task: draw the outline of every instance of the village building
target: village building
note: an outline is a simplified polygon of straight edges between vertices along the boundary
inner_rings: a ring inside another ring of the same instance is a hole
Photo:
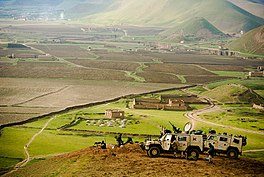
[[[113,110],[109,109],[111,110],[106,110],[105,113],[105,117],[110,118],[124,118],[125,116],[125,112],[121,110]]]
[[[177,110],[181,111],[188,110],[190,107],[182,100],[169,99],[167,104],[158,99],[142,98],[135,98],[133,101],[133,108],[136,109],[150,109],[167,110]]]
[[[264,66],[258,66],[257,69],[259,71],[264,71]]]
[[[249,77],[264,77],[264,71],[252,71],[250,72],[249,73]]]
[[[182,96],[178,95],[173,95],[167,94],[169,95],[161,95],[160,100],[161,98],[161,102],[166,103],[168,104],[169,102],[169,100],[183,100],[185,104],[201,104],[206,103],[207,105],[207,100],[202,99],[200,98],[196,95],[186,95]]]
[[[232,51],[227,48],[222,47],[224,46],[219,46],[218,49],[215,49],[211,48],[213,49],[208,49],[203,52],[203,53],[211,55],[226,56],[235,57],[239,57],[239,52],[235,51]]]
[[[154,43],[150,43],[150,47],[152,47],[152,50],[165,50],[169,51],[173,49],[172,48],[171,44],[166,43],[152,42]]]
[[[250,71],[248,75],[250,77],[264,77],[264,67],[262,66],[258,66],[257,69],[257,71]]]
[[[261,105],[253,104],[253,108],[261,111],[262,112],[264,112],[264,108],[263,105],[259,104]]]
[[[188,110],[190,108],[189,105],[186,104],[183,100],[169,99],[169,102],[165,107],[166,110],[183,110],[181,111]]]

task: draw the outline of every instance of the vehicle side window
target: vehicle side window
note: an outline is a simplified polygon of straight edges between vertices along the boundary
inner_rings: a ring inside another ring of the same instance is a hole
[[[186,141],[187,139],[187,137],[178,137],[178,141]]]
[[[222,141],[227,142],[228,138],[224,137],[220,137],[220,141]]]
[[[171,140],[172,135],[167,135],[165,138],[166,142],[168,140]]]
[[[207,139],[210,140],[215,140],[216,139],[215,136],[211,136]]]
[[[239,144],[239,140],[238,139],[234,139],[233,141],[234,143]]]

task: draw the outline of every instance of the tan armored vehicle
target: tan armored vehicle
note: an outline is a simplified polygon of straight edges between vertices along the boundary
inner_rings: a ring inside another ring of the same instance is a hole
[[[240,136],[228,135],[225,133],[223,134],[209,134],[207,138],[204,142],[204,148],[205,150],[209,149],[209,143],[210,143],[214,146],[216,153],[221,154],[227,154],[228,157],[234,159],[238,158],[239,157],[237,156],[242,154],[242,147],[246,145],[247,142],[246,141],[247,138],[243,136]]]
[[[213,144],[216,154],[227,154],[228,157],[234,159],[238,158],[238,155],[242,155],[242,147],[247,144],[247,138],[243,136],[238,136],[223,134],[218,134],[214,131],[208,132],[211,133],[207,136],[201,133],[203,132],[194,130],[189,134],[192,126],[191,123],[187,123],[184,128],[184,133],[180,133],[179,128],[177,128],[171,124],[175,133],[168,132],[163,134],[158,140],[147,140],[141,145],[142,149],[147,151],[147,155],[150,157],[157,157],[161,154],[175,154],[179,153],[183,154],[187,159],[191,159],[196,160],[199,158],[199,154],[205,152],[209,149],[209,143]]]
[[[203,150],[204,143],[203,142],[203,136],[201,135],[190,134],[184,133],[166,133],[157,140],[152,140],[144,141],[146,142],[142,145],[142,149],[146,150],[149,157],[157,157],[161,155],[159,154],[175,154],[179,153],[184,154],[187,159],[191,159],[196,160],[199,158],[199,154],[204,151]],[[191,128],[191,124],[187,123],[184,128],[185,132],[189,132]]]

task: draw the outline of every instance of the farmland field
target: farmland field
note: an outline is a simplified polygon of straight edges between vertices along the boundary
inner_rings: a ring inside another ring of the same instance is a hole
[[[226,65],[238,66],[258,66],[262,64],[262,61],[256,60],[247,60],[231,58],[225,59],[225,57],[222,57],[210,55],[195,55],[191,54],[171,53],[160,53],[148,52],[144,52],[144,55],[149,56],[154,58],[158,58],[165,63],[187,64],[191,64],[208,65]]]
[[[123,95],[136,94],[151,91],[167,88],[176,87],[181,85],[165,84],[147,84],[130,82],[108,81],[72,80],[73,79],[48,79],[40,78],[42,79],[26,78],[2,78],[0,80],[2,84],[0,87],[1,93],[1,124],[15,122],[40,115],[60,110],[77,105],[85,104],[93,102],[102,101],[115,98]]]
[[[121,62],[115,61],[111,61],[91,60],[69,59],[66,61],[72,62],[72,63],[86,67],[94,68],[105,69],[119,70],[130,71],[135,71],[139,65],[138,63],[132,62],[127,62],[119,61]]]
[[[74,79],[97,80],[114,80],[133,81],[133,79],[125,76],[125,73],[121,71],[103,70],[90,68],[76,67],[68,65],[65,63],[58,63],[60,62],[53,63],[43,62],[39,63],[35,62],[20,62],[16,64],[18,65],[5,64],[1,65],[1,69],[0,74],[2,77],[6,77],[29,78],[63,78]]]
[[[212,73],[200,68],[200,67],[193,65],[174,64],[169,64],[165,63],[166,64],[147,64],[148,68],[147,67],[145,71],[163,72],[164,73],[172,73],[178,75],[192,75],[192,73],[195,73],[197,75],[214,75],[216,74]]]
[[[99,60],[105,60],[122,61],[139,62],[152,62],[154,58],[152,57],[147,56],[143,56],[139,54],[134,52],[130,53],[124,53],[117,52],[113,53],[101,53],[103,54],[97,53],[100,57]]]
[[[263,131],[264,130],[263,113],[257,110],[252,109],[252,105],[224,105],[226,106],[221,106],[222,110],[216,112],[199,115],[204,119],[206,119],[211,121],[212,122],[220,123],[222,124],[231,125],[235,127],[237,127],[254,130],[259,131]]]
[[[142,134],[159,135],[160,127],[162,126],[171,129],[170,121],[178,127],[182,128],[185,123],[189,121],[185,116],[184,118],[185,111],[175,111],[153,110],[132,109],[128,106],[132,99],[122,99],[115,102],[108,103],[67,112],[63,114],[56,115],[53,121],[51,121],[46,130],[34,140],[29,149],[29,153],[34,157],[45,158],[46,155],[63,153],[72,151],[87,147],[92,146],[94,142],[104,140],[110,144],[115,144],[114,136],[117,132],[124,133],[123,139],[125,140],[127,136],[132,136],[131,134],[138,134],[138,136],[133,136],[133,139],[139,141],[143,141],[145,136],[139,136]],[[6,128],[4,129],[0,138],[0,142],[5,148],[1,151],[0,156],[5,158],[1,161],[9,161],[10,167],[22,158],[23,158],[23,154],[20,150],[24,140],[23,138],[19,141],[10,140],[6,137],[11,137],[16,136],[17,139],[21,136],[27,137],[32,133],[40,130],[50,117],[47,117],[34,122],[24,124],[13,128]],[[218,132],[229,132],[227,133],[246,135],[249,141],[245,149],[260,149],[264,147],[264,145],[261,141],[263,135],[257,135],[250,133],[242,132],[214,126],[201,123],[197,123],[196,128],[208,133],[209,129],[214,129]],[[120,128],[118,124],[112,127],[95,125],[88,125],[88,121],[100,122],[107,121],[121,121],[116,119],[109,119],[104,116],[104,111],[107,109],[120,109],[125,111],[125,117],[129,122],[125,128]],[[240,116],[242,108],[238,106],[239,107],[233,107],[234,111],[226,113],[236,116]],[[168,92],[160,93],[161,94],[169,93],[182,94],[181,91],[172,91]],[[81,118],[81,120],[75,124],[70,125],[73,121]],[[201,108],[205,105],[192,105],[196,108]],[[246,112],[254,114],[258,113],[248,109]],[[21,130],[28,130],[21,134],[18,134]],[[263,122],[258,122],[259,126],[263,126]],[[0,163],[2,169],[4,169],[4,165]],[[14,151],[16,155],[11,155]],[[145,95],[148,96],[156,96],[154,95]],[[224,108],[230,109],[228,106]],[[234,126],[234,122],[230,124]],[[258,158],[258,156],[254,157],[251,158]],[[223,121],[225,124],[227,121]],[[69,125],[66,128],[65,125]]]
[[[70,106],[108,99],[118,96],[133,93],[140,93],[157,89],[175,87],[175,84],[200,84],[218,81],[223,82],[233,82],[233,80],[225,81],[231,78],[242,78],[244,71],[248,71],[248,69],[260,65],[262,61],[254,60],[245,60],[225,57],[191,54],[184,54],[176,50],[176,52],[152,52],[151,48],[153,36],[165,29],[158,28],[150,28],[125,26],[121,28],[109,27],[106,28],[97,26],[76,24],[77,25],[59,24],[55,22],[49,22],[42,23],[30,21],[23,22],[17,21],[9,21],[1,20],[1,39],[8,35],[9,42],[1,43],[0,48],[0,70],[1,84],[0,93],[1,116],[1,120],[9,122],[10,118],[4,119],[3,117],[13,117],[16,121],[20,115],[24,121],[28,113],[30,118],[34,115],[40,115]],[[235,80],[241,83],[258,85],[252,89],[260,92],[263,84],[263,80],[251,80]],[[11,36],[18,39],[14,45]],[[15,58],[7,58],[14,52]],[[184,46],[177,46],[177,49],[184,49]],[[10,109],[3,108],[9,105]],[[128,32],[128,36],[124,35]]]
[[[86,49],[79,47],[81,46],[71,45],[29,45],[35,48],[51,55],[58,56],[56,57],[71,58],[77,58],[75,59],[82,58],[94,58],[94,55],[91,55],[88,50],[88,48]]]
[[[31,37],[29,42],[24,45],[16,44],[3,43],[0,48],[1,52],[0,68],[1,83],[0,94],[1,116],[1,122],[12,122],[29,118],[62,109],[66,107],[113,98],[117,96],[133,93],[140,93],[157,89],[173,87],[177,84],[200,84],[218,81],[227,80],[231,78],[242,78],[244,72],[253,67],[258,66],[261,62],[257,60],[245,60],[215,56],[175,53],[171,52],[167,53],[153,52],[144,49],[149,47],[146,35],[152,35],[164,29],[160,29],[129,27],[124,27],[132,36],[122,36],[130,39],[134,35],[138,40],[142,37],[142,41],[125,41],[121,38],[116,39],[116,41],[104,40],[93,41],[101,34],[111,37],[110,33],[113,28],[104,29],[100,27],[76,25],[76,26],[66,25],[59,25],[55,23],[47,24],[40,24],[32,22],[17,22],[17,24],[12,22],[12,26],[5,26],[9,21],[3,21],[2,25],[2,33],[6,35],[16,35],[21,40],[25,34]],[[258,88],[252,88],[261,92],[262,80],[259,80]],[[93,38],[93,40],[84,40],[84,33]],[[237,80],[242,83],[252,83],[255,81]],[[15,54],[15,58],[6,58],[13,53]],[[76,40],[73,44],[66,40],[74,39]],[[118,35],[121,35],[123,29],[119,29]],[[27,37],[23,39],[27,42]],[[81,30],[82,27],[85,31]]]
[[[165,30],[161,28],[122,26],[112,26],[108,27],[74,24],[50,22],[41,23],[29,21],[0,21],[0,125],[4,125],[34,119],[34,121],[0,129],[0,173],[7,170],[25,158],[24,147],[32,136],[41,130],[48,121],[52,120],[41,134],[35,138],[28,148],[31,157],[37,157],[28,164],[28,166],[56,154],[74,151],[91,146],[97,141],[105,140],[109,144],[116,144],[114,137],[119,133],[123,133],[124,137],[133,136],[133,140],[144,141],[147,135],[159,136],[161,125],[170,129],[169,121],[182,129],[185,123],[191,121],[183,115],[188,111],[174,111],[131,109],[131,103],[134,97],[159,98],[163,94],[187,95],[195,93],[199,95],[220,85],[235,83],[247,86],[263,97],[263,78],[244,78],[248,71],[255,70],[257,66],[264,64],[262,60],[249,60],[222,56],[204,55],[186,50],[186,46],[172,43],[172,50],[153,49],[153,45],[160,43],[157,34]],[[238,104],[240,105],[222,105],[219,111],[200,115],[200,118],[214,122],[258,131],[263,129],[262,113],[251,109],[251,105]],[[196,122],[195,128],[200,129],[207,133],[212,129],[223,132],[246,135],[249,140],[246,149],[264,149],[263,135],[228,129],[200,122]],[[106,109],[120,109],[125,111],[126,126],[122,126],[125,120],[105,118],[104,113]],[[160,93],[156,93],[140,96],[135,95],[159,90],[189,86],[200,83],[199,87],[191,88],[187,91],[178,89]],[[194,110],[204,108],[208,104],[195,104],[190,105]],[[121,97],[123,98],[113,102],[106,101]],[[261,154],[259,155],[247,155],[257,159]],[[82,107],[77,109],[76,105]]]
[[[203,67],[209,70],[214,71],[231,71],[242,72],[246,71],[245,68],[245,67],[237,65],[238,66],[235,66],[231,65],[233,66],[221,65],[200,65]]]

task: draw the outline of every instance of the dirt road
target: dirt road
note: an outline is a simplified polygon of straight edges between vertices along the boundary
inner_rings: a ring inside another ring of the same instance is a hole
[[[264,135],[264,132],[257,131],[251,130],[240,128],[235,127],[221,124],[216,123],[205,120],[198,117],[198,114],[202,114],[208,112],[213,112],[220,109],[217,105],[214,104],[212,100],[208,98],[203,98],[207,100],[210,105],[208,107],[197,110],[190,112],[186,113],[185,116],[190,119],[193,125],[192,128],[193,130],[196,126],[196,121],[201,122],[212,125],[235,130],[240,131],[251,133],[257,134]]]

